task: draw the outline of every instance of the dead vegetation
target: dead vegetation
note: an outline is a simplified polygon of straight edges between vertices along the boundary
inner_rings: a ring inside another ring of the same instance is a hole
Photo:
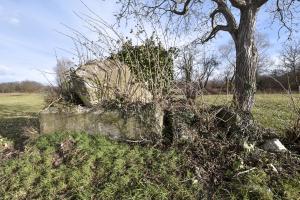
[[[274,130],[264,128],[256,123],[251,114],[237,111],[229,106],[201,106],[191,105],[186,101],[182,100],[171,103],[164,121],[165,123],[165,148],[178,148],[185,155],[193,169],[198,181],[204,185],[207,199],[215,199],[219,195],[227,199],[236,192],[238,199],[243,197],[242,191],[236,188],[242,188],[241,183],[250,176],[262,173],[269,178],[264,184],[271,188],[271,192],[278,194],[278,198],[285,198],[281,190],[283,179],[289,179],[292,177],[299,177],[300,164],[299,149],[299,136],[288,134],[284,137],[280,137]],[[274,153],[263,150],[262,146],[265,141],[273,138],[280,138],[289,148],[288,153]],[[256,194],[258,199],[262,198],[266,193],[267,190]]]

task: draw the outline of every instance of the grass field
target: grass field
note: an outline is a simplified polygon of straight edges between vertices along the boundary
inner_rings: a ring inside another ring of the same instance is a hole
[[[14,93],[12,94],[0,94],[0,116],[1,118],[20,117],[26,117],[36,115],[43,107],[44,102],[43,97],[43,95],[39,94],[22,94]]]
[[[23,153],[13,158],[0,160],[0,199],[142,199],[203,199],[204,191],[203,185],[199,184],[196,180],[188,160],[181,150],[171,148],[163,151],[154,147],[124,144],[110,141],[100,136],[94,136],[81,133],[59,133],[41,136],[36,139],[29,139],[33,135],[38,136],[38,121],[37,114],[43,107],[43,96],[38,94],[11,94],[7,95],[0,95],[0,157],[2,147],[11,142],[17,149],[21,149]],[[263,166],[237,178],[227,179],[231,181],[218,188],[217,194],[220,189],[221,196],[215,196],[215,199],[299,199],[300,193],[300,178],[281,177],[275,175],[275,182],[273,175]],[[292,122],[294,117],[289,98],[280,94],[264,95],[257,95],[257,102],[253,112],[257,121],[266,126],[281,131]],[[204,96],[205,102],[212,104],[219,104],[226,101],[226,96]],[[239,164],[236,170],[246,170],[244,164]],[[229,172],[237,174],[238,171]],[[241,163],[239,159],[237,163]]]
[[[43,95],[39,94],[19,94],[13,93],[15,94],[0,94],[0,135],[8,139],[15,144],[16,148],[22,148],[24,143],[31,133],[36,133],[39,127],[38,118],[38,112],[43,108],[44,104]]]

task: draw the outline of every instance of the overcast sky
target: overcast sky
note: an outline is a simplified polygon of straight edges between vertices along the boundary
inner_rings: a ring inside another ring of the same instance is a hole
[[[77,29],[82,29],[83,24],[74,13],[87,12],[87,8],[78,0],[0,0],[0,82],[31,80],[47,83],[48,81],[44,76],[42,72],[51,72],[56,63],[55,51],[59,57],[70,57],[70,55],[59,49],[72,49],[72,41],[58,32],[65,32],[66,30],[63,24],[66,24]],[[261,13],[257,25],[261,31],[269,37],[271,44],[270,56],[276,57],[279,50],[282,44],[283,39],[278,40],[277,34],[276,25],[270,27],[269,15]],[[117,12],[117,7],[114,3],[114,0],[83,0],[86,4],[101,16],[106,22],[113,23],[115,20],[113,14]],[[227,41],[228,37],[224,34],[220,34],[214,44],[216,46]],[[47,79],[53,80],[50,74]]]

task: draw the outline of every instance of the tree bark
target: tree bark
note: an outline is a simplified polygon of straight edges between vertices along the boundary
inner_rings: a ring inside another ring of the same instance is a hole
[[[293,67],[293,72],[296,85],[296,89],[299,90],[299,82],[297,73],[296,66]]]
[[[250,6],[241,10],[241,14],[240,23],[237,31],[233,38],[235,42],[236,50],[236,69],[235,80],[234,97],[234,101],[238,109],[243,111],[250,112],[254,104],[254,95],[256,91],[256,73],[258,61],[258,54],[257,49],[255,45],[254,34],[255,30],[256,16],[258,9],[254,7]]]

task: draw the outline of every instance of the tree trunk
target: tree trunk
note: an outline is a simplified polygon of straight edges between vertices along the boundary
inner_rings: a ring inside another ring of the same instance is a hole
[[[235,82],[234,101],[238,109],[243,111],[250,112],[254,104],[254,95],[256,91],[256,73],[258,61],[258,54],[254,39],[255,26],[257,9],[250,7],[245,9],[241,10],[241,14],[240,23],[238,30],[234,38],[236,49],[236,67]]]
[[[235,78],[235,72],[233,75],[229,80],[229,89],[230,93],[232,93],[233,83],[233,82]]]
[[[203,88],[207,89],[206,88],[208,83],[209,77],[211,75],[207,75],[207,76],[204,83]]]
[[[229,80],[227,75],[225,78],[225,80],[226,94],[227,96],[229,93],[229,84],[228,86]]]
[[[196,99],[196,95],[195,90],[194,90],[192,81],[193,69],[192,56],[191,56],[186,59],[184,68],[185,78],[185,95],[188,101],[189,100],[194,101]]]
[[[296,89],[299,90],[299,82],[297,74],[296,67],[293,67],[293,72],[296,85]]]

